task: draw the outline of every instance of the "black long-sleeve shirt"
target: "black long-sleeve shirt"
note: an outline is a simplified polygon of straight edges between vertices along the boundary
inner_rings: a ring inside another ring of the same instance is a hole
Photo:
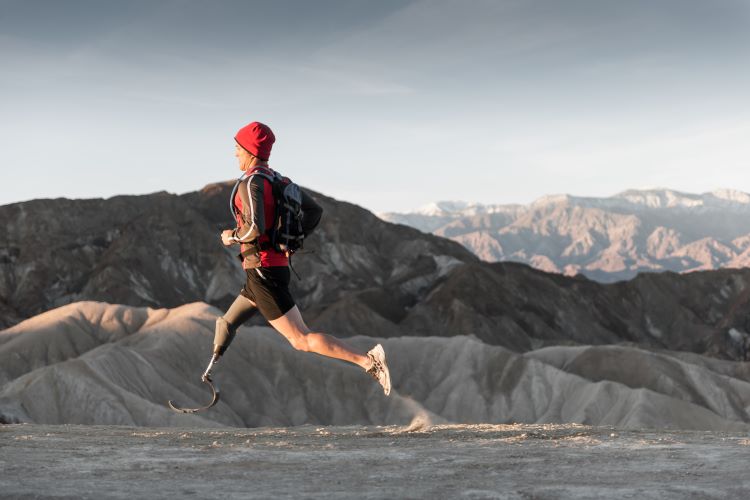
[[[269,180],[263,175],[250,175],[239,184],[233,202],[235,208],[237,227],[234,231],[233,241],[241,244],[241,254],[243,258],[243,267],[250,268],[265,266],[286,265],[288,261],[286,255],[271,248],[255,252],[251,250],[253,246],[262,245],[270,240],[265,231],[274,224],[275,201],[273,197],[273,189]],[[300,189],[301,198],[302,218],[302,224],[305,235],[311,234],[319,223],[323,210],[304,190]],[[263,168],[272,174],[272,170]]]

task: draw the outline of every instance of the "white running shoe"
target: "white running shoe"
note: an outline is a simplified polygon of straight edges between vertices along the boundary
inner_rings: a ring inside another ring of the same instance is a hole
[[[372,367],[366,372],[375,378],[382,387],[386,396],[390,394],[391,387],[391,383],[389,371],[386,361],[385,353],[381,345],[378,344],[366,354],[372,361]]]

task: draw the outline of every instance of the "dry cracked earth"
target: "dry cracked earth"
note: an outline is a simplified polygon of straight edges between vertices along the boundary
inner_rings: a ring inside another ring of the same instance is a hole
[[[415,420],[410,426],[301,427],[240,429],[143,428],[115,426],[53,426],[21,424],[0,426],[0,497],[5,498],[278,498],[483,498],[525,499],[590,498],[717,498],[747,498],[750,487],[747,471],[750,438],[747,434],[688,431],[639,431],[577,425],[433,425]]]

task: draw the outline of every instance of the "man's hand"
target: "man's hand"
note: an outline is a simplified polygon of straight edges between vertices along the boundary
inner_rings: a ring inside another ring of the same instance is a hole
[[[231,239],[233,236],[233,230],[225,230],[221,233],[221,237],[222,243],[226,246],[230,246],[236,243],[236,242]]]

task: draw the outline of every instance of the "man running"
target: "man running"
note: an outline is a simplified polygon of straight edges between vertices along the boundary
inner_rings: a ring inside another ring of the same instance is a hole
[[[361,367],[381,384],[386,395],[390,393],[391,385],[389,372],[384,351],[380,343],[365,354],[331,335],[311,331],[307,326],[289,291],[290,274],[288,253],[277,250],[271,243],[270,230],[274,224],[276,205],[271,181],[277,173],[270,168],[268,162],[275,136],[267,125],[255,121],[239,130],[235,137],[235,152],[240,168],[244,173],[234,188],[230,202],[236,219],[236,228],[223,231],[220,238],[225,246],[239,244],[242,263],[246,276],[246,283],[237,298],[224,315],[217,319],[214,343],[214,360],[222,355],[231,342],[237,330],[257,309],[273,327],[286,338],[295,349],[319,354],[353,363]],[[303,231],[308,236],[317,225],[323,209],[302,190]]]

